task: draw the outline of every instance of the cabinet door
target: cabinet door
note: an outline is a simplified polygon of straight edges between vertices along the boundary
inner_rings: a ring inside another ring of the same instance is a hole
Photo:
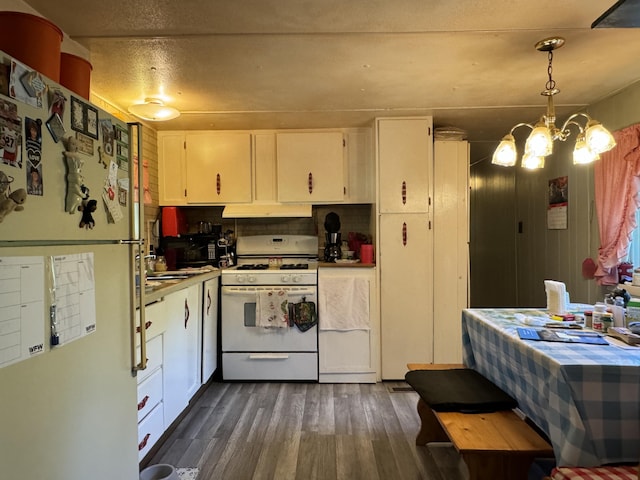
[[[382,380],[403,379],[407,370],[406,363],[431,363],[433,359],[433,298],[432,291],[433,239],[427,214],[386,214],[379,217],[380,236],[379,245],[381,340]]]
[[[251,139],[250,133],[238,132],[200,132],[186,134],[186,170],[188,203],[221,204],[242,202],[246,203],[251,202]]]
[[[277,173],[278,201],[285,202],[320,203],[335,202],[342,202],[344,198],[344,157],[343,136],[342,132],[298,132],[294,133],[278,133],[276,137],[277,153]]]
[[[421,212],[429,212],[429,174],[431,169],[432,153],[431,118],[414,118],[410,119],[377,119],[377,140],[379,171],[378,187],[379,191],[380,213]]]
[[[361,131],[347,133],[346,147],[347,151],[346,179],[347,187],[344,201],[351,204],[364,203],[375,203],[375,164],[372,149],[371,131],[369,129]]]
[[[217,350],[218,302],[219,278],[215,278],[204,282],[203,293],[203,310],[202,333],[202,376],[201,381],[203,384],[207,382],[215,371],[217,367]]]
[[[185,137],[184,132],[158,132],[158,162],[159,184],[159,204],[175,206],[180,205],[185,205],[187,201],[186,184],[185,153]]]
[[[322,325],[323,313],[319,304],[319,331],[318,335],[319,373],[319,383],[360,383],[375,382],[380,379],[379,368],[380,349],[379,338],[379,323],[375,268],[332,268],[318,268],[318,287],[319,297],[326,291],[337,278],[352,278],[366,282],[367,287],[366,294],[370,330],[351,330],[345,331],[323,330]]]
[[[256,203],[273,203],[277,201],[276,159],[275,133],[256,133],[254,136],[254,201]]]
[[[164,297],[168,317],[167,328],[164,335],[164,360],[163,365],[164,383],[165,425],[169,426],[186,407],[190,399],[198,388],[200,384],[200,334],[201,322],[200,311],[201,299],[200,295],[201,285],[194,285]]]
[[[462,310],[468,306],[468,244],[469,238],[468,217],[468,188],[469,162],[468,143],[464,141],[435,141],[434,146],[434,262],[433,270],[434,284],[434,363],[462,363],[462,341],[461,320]]]

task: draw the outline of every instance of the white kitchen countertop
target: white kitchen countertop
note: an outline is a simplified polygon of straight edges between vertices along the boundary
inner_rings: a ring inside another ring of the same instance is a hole
[[[150,291],[146,289],[145,296],[145,305],[155,302],[164,296],[178,291],[191,286],[221,276],[221,270],[215,267],[213,270],[208,272],[190,276],[187,278],[175,281],[162,281],[160,285],[154,288]],[[149,280],[153,281],[151,277]]]

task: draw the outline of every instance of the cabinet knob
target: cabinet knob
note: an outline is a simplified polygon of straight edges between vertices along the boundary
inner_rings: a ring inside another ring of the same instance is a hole
[[[312,172],[309,172],[308,177],[308,188],[309,194],[312,194],[313,190],[313,177]]]
[[[402,184],[401,192],[402,200],[402,204],[404,205],[406,204],[407,196],[407,190],[406,181],[403,181]]]
[[[185,311],[184,326],[185,330],[187,327],[190,314],[188,303],[187,299],[185,299]]]
[[[212,302],[211,297],[210,290],[207,290],[207,305],[206,312],[208,316],[211,305]]]
[[[216,189],[217,195],[220,195],[221,191],[221,177],[219,173],[217,173],[216,178]]]
[[[403,223],[402,232],[402,238],[403,246],[406,246],[407,244],[407,224],[405,223]]]

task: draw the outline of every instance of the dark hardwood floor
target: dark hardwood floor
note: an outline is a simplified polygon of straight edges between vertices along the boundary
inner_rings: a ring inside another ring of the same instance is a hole
[[[189,412],[151,460],[149,464],[166,463],[179,467],[196,467],[200,469],[198,480],[292,479],[307,480],[357,479],[378,480],[465,480],[468,476],[464,464],[450,444],[431,444],[427,447],[417,447],[414,442],[420,420],[416,411],[417,395],[402,382],[386,382],[374,384],[256,383],[221,383],[213,382],[197,400]]]

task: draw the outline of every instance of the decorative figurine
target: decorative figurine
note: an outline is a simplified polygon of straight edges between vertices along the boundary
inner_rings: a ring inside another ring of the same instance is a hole
[[[81,228],[91,229],[95,226],[95,222],[93,218],[92,213],[96,211],[97,207],[97,201],[93,199],[83,200],[82,205],[78,208],[82,213],[82,217],[79,226]]]
[[[8,214],[14,211],[20,211],[24,210],[23,204],[24,204],[27,198],[27,194],[26,189],[20,188],[11,193],[6,197],[0,200],[0,224]]]
[[[67,183],[66,199],[65,204],[65,211],[72,214],[78,211],[84,200],[88,199],[88,190],[83,184],[84,179],[81,173],[83,162],[78,151],[78,145],[77,140],[73,137],[69,136],[63,142],[66,149],[63,153],[65,162],[67,169],[66,179]]]

